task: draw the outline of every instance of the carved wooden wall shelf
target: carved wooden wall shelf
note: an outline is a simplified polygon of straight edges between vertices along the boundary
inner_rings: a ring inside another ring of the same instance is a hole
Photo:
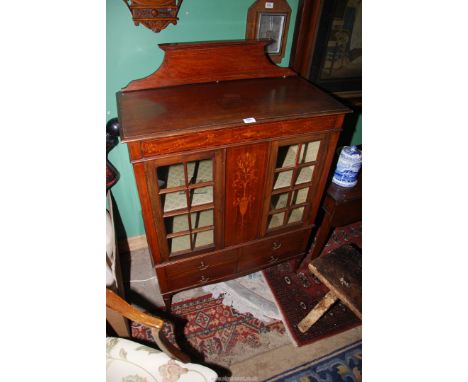
[[[130,10],[135,25],[137,26],[141,23],[146,27],[157,33],[166,28],[171,23],[176,25],[178,20],[178,12],[183,0],[124,0]]]

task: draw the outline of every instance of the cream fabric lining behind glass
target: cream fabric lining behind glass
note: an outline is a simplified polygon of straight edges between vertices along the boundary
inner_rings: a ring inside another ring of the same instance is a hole
[[[287,206],[288,195],[288,192],[283,193],[274,195],[271,196],[271,210],[284,208],[285,207]]]
[[[187,203],[185,191],[166,194],[164,198],[164,211],[166,212],[184,208],[187,208]],[[213,186],[207,186],[192,190],[193,194],[191,200],[192,206],[196,206],[214,202],[213,195]],[[185,184],[185,178],[183,165],[176,164],[169,167],[167,184],[171,187],[177,187]],[[210,158],[209,160],[200,160],[195,184],[213,180],[213,163]],[[196,213],[191,213],[192,224],[192,228],[198,228],[213,225],[213,212],[211,210],[198,213],[199,219],[198,225],[195,224],[197,215]],[[187,235],[169,240],[169,249],[171,253],[190,249],[190,236]],[[214,242],[213,235],[213,231],[197,233],[196,236],[195,246],[199,247],[212,244]],[[188,224],[187,215],[178,216],[173,219],[173,232],[180,232],[188,229]],[[189,178],[194,175],[195,162],[188,162],[188,172]]]
[[[305,163],[317,160],[317,156],[320,145],[320,141],[315,141],[302,144],[299,160],[299,163]],[[277,174],[275,179],[274,188],[275,189],[291,186],[292,171],[286,171]],[[276,168],[281,168],[295,165],[295,160],[298,148],[298,145],[288,146],[288,150],[283,162],[278,164]],[[305,183],[311,181],[314,169],[315,166],[310,166],[299,169],[295,184]]]
[[[289,187],[291,184],[293,172],[294,171],[291,170],[282,172],[275,174],[276,181],[275,182],[274,189],[277,189],[285,187]]]
[[[320,141],[316,141],[312,142],[309,142],[302,145],[299,163],[304,163],[314,161],[317,159],[318,152],[320,145]],[[305,157],[304,156],[304,150],[306,150]]]
[[[304,163],[314,161],[318,158],[317,157],[320,145],[320,141],[313,141],[311,142],[307,142],[302,144],[300,154],[299,163]],[[288,146],[288,150],[286,156],[283,161],[283,162],[278,165],[277,168],[281,168],[285,167],[294,166],[297,152],[298,148],[298,145],[292,145]],[[281,150],[281,147],[278,149]]]
[[[180,192],[169,193],[164,196],[164,212],[172,211],[178,209],[187,208],[187,204],[185,191],[178,191]],[[177,187],[185,184],[185,178],[183,165],[179,164],[169,166],[168,178],[167,183],[169,187]],[[192,201],[193,205],[207,204],[213,202],[213,188],[210,186],[194,190]],[[197,178],[197,183],[213,180],[212,174],[213,170],[212,165],[212,160],[201,160],[199,166]],[[188,168],[189,176],[193,171],[193,164]],[[194,162],[190,162],[189,165],[193,163]]]
[[[169,165],[168,178],[167,182],[168,186],[167,188],[172,187],[176,187],[184,185],[185,183],[184,167],[183,164],[176,164],[172,165]],[[198,161],[199,165],[198,170],[196,181],[195,183],[199,183],[203,182],[212,181],[213,177],[212,175],[213,173],[212,160],[211,159],[207,160],[202,160]],[[189,180],[194,171],[195,166],[194,162],[187,163],[188,169],[188,174]]]
[[[317,157],[320,146],[320,141],[303,142],[299,156],[299,164],[315,161]],[[278,189],[291,186],[292,177],[292,170],[281,172],[276,174],[273,189]],[[299,145],[287,146],[288,150],[285,157],[281,163],[277,163],[277,168],[281,168],[294,166],[297,152]],[[315,166],[311,165],[298,169],[295,185],[306,183],[311,181]],[[287,200],[287,193],[271,196],[271,209],[279,209],[284,207]],[[275,214],[269,216],[268,225],[268,230],[283,225],[284,212]],[[306,201],[309,188],[294,191],[293,195],[295,196],[291,202],[292,205],[302,203]],[[296,209],[292,209],[288,218],[287,224],[299,221],[303,218],[304,207]],[[286,146],[278,148],[278,155],[280,155],[280,150]]]
[[[298,145],[293,145],[291,146],[285,146],[289,148],[288,149],[286,156],[283,161],[277,168],[287,167],[294,166],[295,164],[296,156],[298,148]],[[278,149],[281,150],[282,146]]]
[[[282,225],[283,225],[283,221],[285,213],[284,212],[280,212],[282,213],[274,214],[269,216],[269,220],[268,229],[270,229],[278,227]]]

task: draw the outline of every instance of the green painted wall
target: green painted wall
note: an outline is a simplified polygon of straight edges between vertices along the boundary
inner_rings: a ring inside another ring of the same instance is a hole
[[[128,9],[122,0],[107,0],[106,30],[107,34],[107,49],[106,120],[117,116],[116,107],[115,93],[125,86],[132,80],[144,77],[153,72],[161,63],[163,59],[163,52],[156,45],[161,43],[199,41],[244,39],[245,35],[247,11],[253,0],[184,0],[179,12],[179,21],[177,25],[170,25],[160,33],[155,33],[142,26],[135,27]],[[141,210],[132,168],[129,159],[126,145],[120,144],[109,153],[109,159],[120,172],[120,180],[112,189],[116,204],[121,217],[126,237],[144,234],[144,227],[141,215]],[[280,66],[288,66],[297,9],[298,0],[287,0],[292,9],[292,14],[285,56]],[[124,234],[119,232],[120,237]]]
[[[351,141],[351,145],[357,145],[362,144],[362,114],[360,114],[358,119],[356,125]]]

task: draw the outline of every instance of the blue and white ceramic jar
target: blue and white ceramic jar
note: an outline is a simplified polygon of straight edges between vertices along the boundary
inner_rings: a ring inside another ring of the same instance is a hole
[[[362,161],[362,154],[360,150],[355,146],[344,146],[340,154],[335,172],[333,177],[332,182],[340,186],[345,187],[352,187],[356,185],[358,180],[358,175],[361,167]]]

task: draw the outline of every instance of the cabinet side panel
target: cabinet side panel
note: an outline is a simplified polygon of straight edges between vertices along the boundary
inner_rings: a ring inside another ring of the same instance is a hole
[[[313,224],[315,221],[320,204],[322,196],[324,193],[333,160],[334,156],[335,156],[336,148],[340,132],[330,132],[327,141],[326,153],[323,162],[323,169],[316,189],[316,193],[317,197],[314,197],[311,204],[309,212],[309,216],[307,220],[308,223]]]
[[[141,143],[137,141],[138,142],[129,142],[128,144],[127,142],[130,159],[132,161],[138,160],[142,158],[141,145]]]
[[[317,189],[317,194],[323,196],[325,192],[325,189],[330,177],[330,173],[333,169],[331,168],[336,152],[337,145],[342,129],[343,121],[344,123],[345,114],[340,114],[342,115],[337,116],[335,123],[335,127],[339,131],[332,131],[328,132],[328,141],[326,154],[323,161],[323,168]],[[314,223],[322,198],[315,198],[311,206],[309,218],[309,223]]]
[[[146,236],[151,254],[154,262],[156,264],[161,262],[160,252],[152,210],[152,207],[148,191],[145,174],[144,163],[134,163],[133,165],[135,177],[142,209],[143,220],[145,226]]]
[[[231,148],[227,149],[226,162],[226,193],[225,216],[225,246],[229,246],[256,239],[260,227],[264,193],[265,176],[268,154],[269,142],[262,143]]]

